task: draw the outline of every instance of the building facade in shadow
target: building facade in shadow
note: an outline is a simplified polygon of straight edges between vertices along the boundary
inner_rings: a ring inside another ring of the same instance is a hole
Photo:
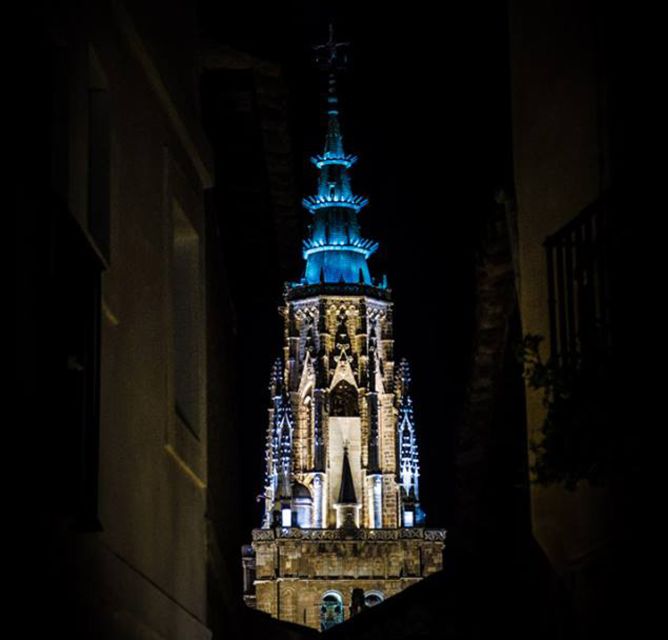
[[[42,5],[17,22],[16,41],[21,43],[23,112],[18,116],[26,138],[17,152],[18,177],[16,188],[17,329],[19,397],[28,417],[23,450],[30,451],[33,463],[20,506],[25,512],[25,576],[31,597],[33,632],[100,638],[211,638],[207,573],[218,573],[226,585],[238,582],[212,550],[212,528],[207,523],[211,457],[235,448],[229,403],[224,401],[229,382],[226,355],[231,348],[230,300],[223,271],[217,268],[219,249],[206,196],[213,184],[213,159],[199,120],[195,8],[184,2],[157,9],[152,2]],[[228,549],[233,536],[227,532],[218,549]],[[231,510],[233,496],[221,504]]]

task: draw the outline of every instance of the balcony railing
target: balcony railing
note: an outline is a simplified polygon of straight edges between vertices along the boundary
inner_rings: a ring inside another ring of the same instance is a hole
[[[597,359],[599,354],[608,352],[612,342],[611,294],[612,232],[610,211],[607,198],[602,198],[586,208],[572,220],[545,241],[547,264],[551,356],[563,369],[571,369],[591,363]]]

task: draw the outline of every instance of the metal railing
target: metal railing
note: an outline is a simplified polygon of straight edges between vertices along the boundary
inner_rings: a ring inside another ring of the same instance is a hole
[[[602,353],[608,352],[612,343],[611,292],[612,228],[608,199],[602,198],[587,207],[561,229],[547,238],[545,242],[547,265],[551,357],[563,368],[572,369],[590,364]]]

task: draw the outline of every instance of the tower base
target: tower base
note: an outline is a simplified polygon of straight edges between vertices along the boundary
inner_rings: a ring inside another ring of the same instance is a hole
[[[442,529],[409,528],[389,529],[318,529],[274,528],[276,529],[254,529],[252,546],[255,558],[253,587],[255,607],[280,620],[296,623],[323,630],[350,617],[353,607],[354,589],[358,611],[361,597],[365,607],[373,606],[442,568],[446,531]]]

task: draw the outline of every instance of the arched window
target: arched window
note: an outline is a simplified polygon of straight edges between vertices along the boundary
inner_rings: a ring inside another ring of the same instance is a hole
[[[343,600],[340,594],[334,591],[328,591],[323,596],[321,602],[320,611],[321,631],[324,631],[339,623],[343,622],[344,616]]]
[[[344,380],[341,380],[332,391],[330,398],[330,410],[329,415],[336,417],[354,417],[359,416],[358,394],[356,389],[351,384]]]
[[[382,592],[374,590],[365,592],[364,598],[365,606],[368,607],[372,607],[378,604],[384,600],[384,596]]]

